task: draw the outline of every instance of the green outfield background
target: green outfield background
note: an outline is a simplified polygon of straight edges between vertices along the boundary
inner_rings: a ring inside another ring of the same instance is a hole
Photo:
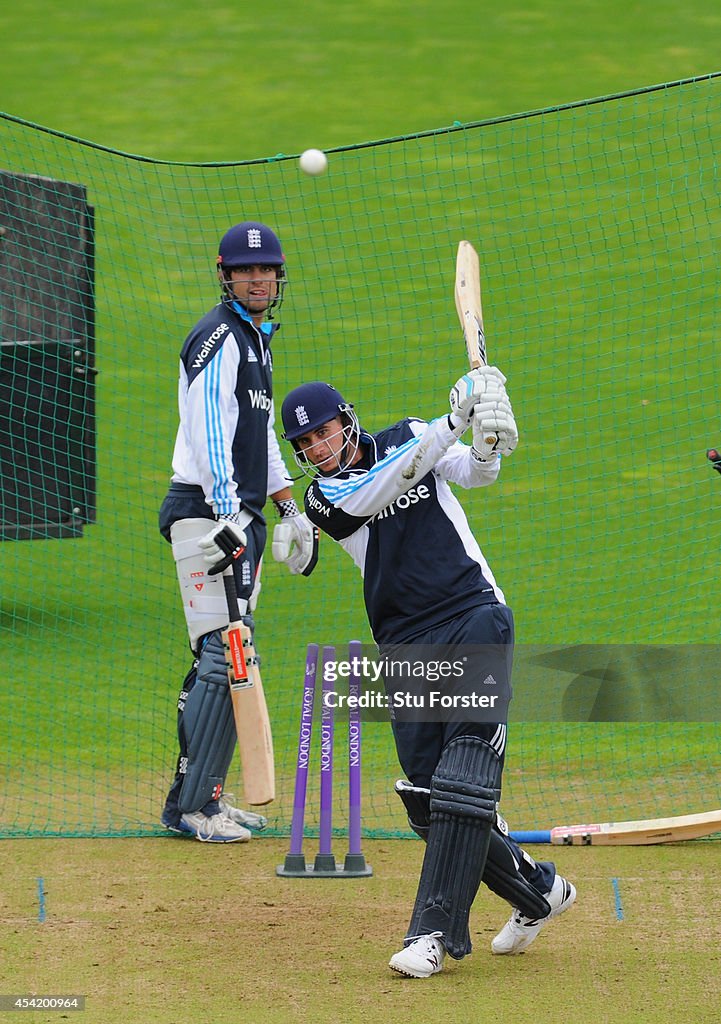
[[[156,532],[157,509],[167,485],[174,432],[177,354],[186,330],[215,299],[212,265],[218,238],[228,225],[251,215],[275,225],[284,243],[291,281],[276,346],[276,395],[308,378],[329,378],[347,393],[369,430],[407,414],[438,416],[465,361],[451,296],[456,243],[469,236],[481,253],[489,352],[506,373],[523,440],[492,491],[463,496],[477,536],[516,614],[520,653],[537,645],[615,645],[670,648],[715,643],[718,631],[718,482],[703,454],[720,437],[717,361],[719,270],[718,145],[721,111],[716,46],[721,19],[710,2],[678,11],[675,5],[513,4],[496,13],[489,5],[367,5],[290,4],[266,17],[226,5],[105,3],[65,8],[33,3],[2,15],[0,168],[82,182],[97,213],[98,521],[79,540],[2,543],[0,610],[5,674],[0,829],[3,835],[153,835],[175,754],[174,701],[188,662],[170,552]],[[650,680],[678,694],[680,722],[514,722],[503,801],[512,825],[529,828],[576,820],[700,811],[719,802],[719,726],[683,702],[686,662],[674,669]],[[270,821],[276,834],[287,828],[304,645],[368,639],[357,580],[340,551],[325,543],[320,567],[310,581],[293,579],[267,560],[257,631],[278,753],[279,796]],[[396,767],[387,727],[366,728],[364,826],[370,835],[404,828],[390,794]],[[317,180],[300,175],[295,155],[309,145],[330,150],[330,172]],[[518,671],[514,680],[521,708],[544,700],[542,673]],[[629,670],[629,686],[648,685],[649,673]]]
[[[384,966],[404,933],[422,854],[422,844],[376,837],[404,827],[389,793],[397,770],[386,727],[367,726],[364,819],[374,878],[357,883],[290,883],[273,873],[284,852],[304,643],[366,638],[358,585],[330,543],[312,580],[294,580],[268,561],[257,628],[279,753],[280,794],[271,839],[220,848],[158,835],[158,815],[175,752],[172,705],[187,662],[170,553],[156,533],[156,510],[167,484],[175,418],[176,359],[184,332],[216,295],[210,270],[218,236],[232,221],[257,213],[279,228],[292,280],[276,351],[278,394],[308,375],[331,375],[348,391],[369,428],[410,412],[438,415],[463,361],[451,290],[455,244],[467,234],[481,249],[489,352],[507,374],[522,441],[493,490],[461,497],[516,615],[519,640],[516,704],[526,717],[511,728],[503,807],[513,826],[692,811],[721,805],[719,727],[712,720],[719,599],[719,481],[703,454],[721,439],[718,395],[719,79],[591,104],[582,102],[718,72],[721,18],[716,1],[510,0],[506,3],[295,0],[273,8],[215,2],[28,0],[0,10],[0,169],[81,180],[97,213],[99,519],[79,540],[0,543],[0,830],[2,851],[0,994],[85,994],[92,1023],[256,1020],[329,1024],[399,1020],[534,1023],[589,1015],[605,1024],[718,1020],[719,1003],[718,842],[639,849],[553,849],[559,870],[578,885],[579,902],[521,958],[491,958],[487,945],[508,911],[482,887],[470,918],[475,955],[426,983],[397,979]],[[316,182],[299,176],[295,156],[309,145],[331,150],[329,174]],[[586,719],[575,724],[533,720],[537,692]],[[604,723],[610,713],[637,716],[669,695],[677,721]],[[32,123],[95,145],[82,145],[35,129]]]

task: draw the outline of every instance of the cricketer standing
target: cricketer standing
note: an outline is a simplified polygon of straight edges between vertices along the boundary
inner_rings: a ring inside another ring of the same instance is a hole
[[[193,658],[178,699],[179,754],[175,774],[160,819],[167,829],[208,842],[246,841],[267,823],[264,816],[235,807],[222,790],[237,741],[221,633],[228,625],[228,609],[219,572],[232,564],[242,617],[250,628],[260,585],[259,577],[267,530],[263,509],[270,496],[282,518],[286,558],[292,573],[310,572],[317,555],[317,533],[295,503],[274,428],[271,343],[279,326],[273,317],[280,306],[286,282],[285,258],[277,235],[263,223],[248,221],[232,226],[220,240],[216,268],[221,300],[191,329],[180,355],[178,394],[179,418],[170,488],[160,510],[160,531],[172,543]],[[181,521],[187,527],[174,535],[174,526]]]
[[[301,385],[286,396],[281,411],[285,438],[291,443],[297,463],[313,477],[304,499],[308,518],[345,548],[362,573],[365,604],[373,635],[381,653],[398,645],[473,645],[496,653],[484,670],[509,687],[514,635],[513,616],[449,484],[466,488],[488,486],[497,479],[502,459],[513,452],[519,438],[503,375],[496,367],[483,366],[464,375],[450,391],[450,413],[429,422],[409,417],[372,435],[362,429],[351,404],[331,385],[316,381]],[[478,721],[469,716],[440,720],[391,720],[398,756],[407,778],[395,784],[412,828],[427,842],[415,901],[403,946],[389,961],[394,972],[423,979],[441,971],[446,953],[458,961],[470,953],[469,912],[481,881],[513,907],[510,919],[490,945],[495,954],[516,954],[529,947],[547,922],[574,904],[575,886],[557,874],[553,862],[537,862],[511,838],[498,810],[506,745],[506,722]],[[472,447],[459,441],[469,428],[473,438]],[[274,557],[283,560],[283,550],[273,547]]]

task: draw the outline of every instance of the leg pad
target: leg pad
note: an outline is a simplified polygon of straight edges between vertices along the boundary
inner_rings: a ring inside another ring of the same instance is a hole
[[[406,810],[410,827],[422,840],[427,841],[430,824],[430,790],[412,785],[404,780],[398,780],[395,785],[395,790],[402,801]]]
[[[215,631],[207,637],[199,657],[195,682],[186,699],[180,727],[184,733],[187,755],[187,763],[178,803],[182,814],[202,809],[210,800],[219,799],[232,758],[236,742],[236,734],[224,652],[220,631]]]
[[[538,867],[531,857],[494,825],[491,832],[487,858],[482,878],[483,883],[495,894],[520,910],[526,916],[533,919],[546,916],[551,910],[545,898],[526,876],[539,875]],[[430,790],[413,786],[404,780],[398,780],[395,785],[395,791],[403,802],[411,829],[423,840],[427,841],[431,823]]]
[[[550,913],[550,906],[544,897],[525,875],[537,872],[535,861],[511,840],[494,828],[491,833],[488,855],[483,876],[483,881],[491,891],[517,908],[527,917],[533,919],[545,917]]]
[[[427,845],[414,908],[406,941],[411,941],[419,935],[437,931],[442,933],[445,948],[452,957],[459,959],[471,951],[468,918],[485,868],[501,771],[501,763],[495,750],[483,740],[474,736],[460,736],[450,742],[444,749],[431,782],[430,797],[430,823]]]

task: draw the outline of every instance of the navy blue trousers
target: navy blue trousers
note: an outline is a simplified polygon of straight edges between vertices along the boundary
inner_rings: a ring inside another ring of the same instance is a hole
[[[491,672],[500,684],[510,687],[513,654],[514,634],[513,616],[510,608],[500,603],[481,605],[450,621],[434,627],[402,645],[407,658],[413,646],[436,647],[443,650],[465,644],[472,645],[477,652],[481,644],[488,648],[488,661],[486,665],[474,658],[474,669],[480,673],[479,690],[485,672]],[[492,723],[458,719],[451,721],[410,721],[394,719],[392,725],[399,761],[408,779],[413,785],[428,788],[444,747],[456,736],[465,735],[477,736],[492,745],[499,756],[502,768],[505,756],[506,722]],[[392,657],[393,648],[383,645],[381,653]]]
[[[414,645],[449,647],[465,644],[487,646],[489,662],[474,660],[474,668],[482,674],[476,682],[481,683],[486,671],[491,672],[497,680],[510,688],[514,645],[514,624],[511,609],[504,605],[495,603],[478,606],[454,619],[433,628],[403,644],[405,657]],[[406,721],[394,719],[392,725],[399,762],[412,785],[428,789],[444,748],[455,737],[463,735],[477,736],[491,745],[499,755],[502,770],[505,759],[507,726],[504,722],[492,723],[469,720],[435,721]],[[549,893],[555,878],[555,865],[551,862],[534,862],[509,836],[503,835],[503,840],[512,851],[522,873],[541,893]],[[380,653],[387,653],[385,644]],[[390,646],[388,654],[396,649]]]

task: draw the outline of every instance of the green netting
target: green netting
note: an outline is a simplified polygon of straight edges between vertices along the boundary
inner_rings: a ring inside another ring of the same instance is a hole
[[[153,835],[175,758],[174,703],[189,660],[171,553],[157,532],[157,510],[167,487],[175,428],[177,356],[186,331],[216,298],[213,264],[218,238],[230,224],[252,216],[276,228],[287,255],[290,283],[275,348],[275,396],[309,378],[330,379],[350,396],[369,430],[411,413],[430,418],[445,411],[447,391],[465,364],[452,296],[456,244],[468,237],[480,251],[489,355],[507,374],[522,441],[494,488],[462,496],[481,544],[515,612],[519,644],[685,645],[716,642],[720,601],[717,544],[719,482],[703,455],[719,438],[717,351],[719,291],[721,81],[713,76],[484,123],[462,125],[333,151],[327,175],[308,179],[291,157],[224,165],[163,163],[112,151],[4,115],[0,118],[3,224],[21,215],[48,233],[19,200],[39,175],[64,211],[53,228],[54,259],[37,262],[30,247],[19,275],[10,230],[0,237],[0,292],[4,431],[34,430],[45,457],[28,471],[48,474],[46,517],[21,530],[22,489],[4,462],[1,559],[2,711],[0,835]],[[511,729],[504,795],[505,813],[515,827],[698,811],[721,803],[721,730],[716,722],[697,722],[690,707],[684,722],[515,722]],[[271,817],[276,832],[288,829],[305,644],[369,640],[357,578],[345,555],[328,541],[312,579],[292,578],[267,558],[256,632],[275,735],[279,792]],[[387,725],[365,727],[364,828],[383,834],[404,827],[391,787],[398,771]],[[22,382],[30,349],[42,353],[31,380]],[[235,765],[228,784],[242,798]],[[312,788],[308,819],[315,822],[316,790]],[[41,413],[51,426],[38,434]]]

